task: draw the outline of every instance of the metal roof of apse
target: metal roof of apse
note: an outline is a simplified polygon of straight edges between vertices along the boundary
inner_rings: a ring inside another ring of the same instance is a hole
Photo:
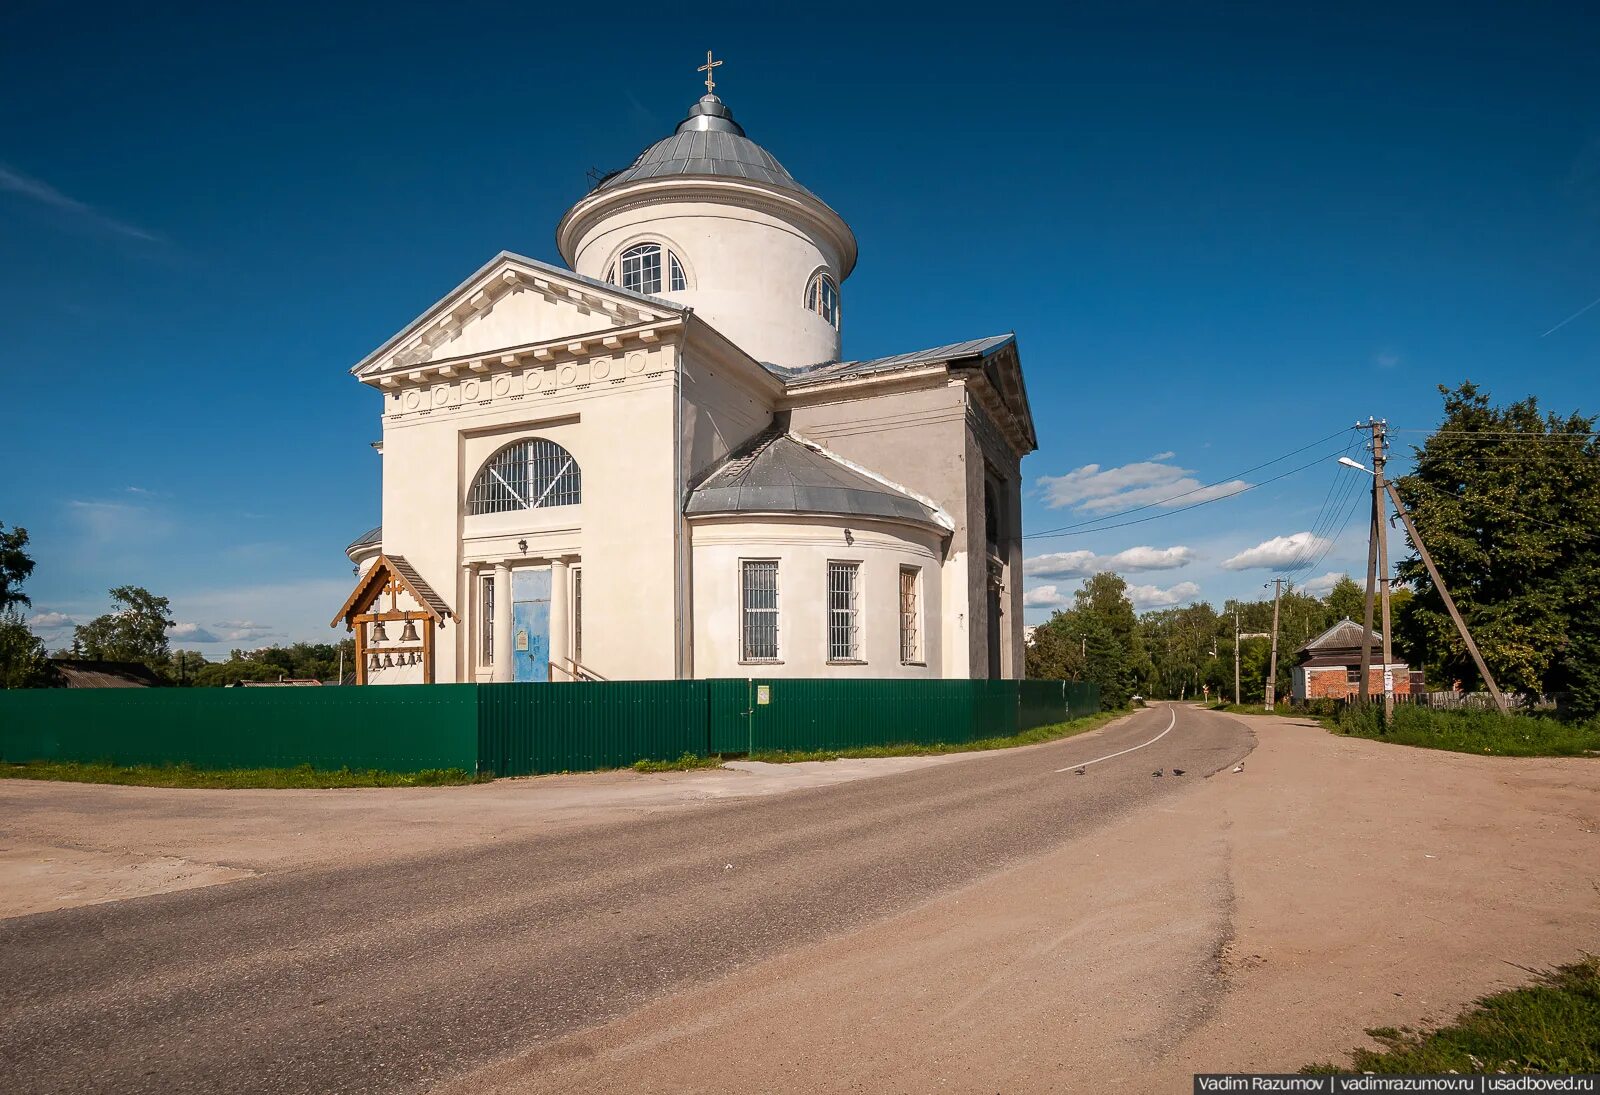
[[[842,362],[826,362],[815,365],[793,368],[764,363],[766,368],[790,384],[799,384],[845,377],[867,375],[944,362],[986,357],[1013,341],[1015,335],[1003,334],[873,359]]]
[[[782,421],[736,452],[692,491],[685,511],[689,514],[780,513],[808,513],[903,520],[946,530],[939,514],[921,501],[830,456],[788,432]]]
[[[769,152],[748,138],[718,96],[708,94],[699,100],[673,134],[646,148],[628,168],[609,174],[594,187],[595,192],[613,189],[634,182],[664,177],[703,176],[740,179],[792,191],[814,198]]]

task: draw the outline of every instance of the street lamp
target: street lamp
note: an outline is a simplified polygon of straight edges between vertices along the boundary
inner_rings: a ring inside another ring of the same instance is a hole
[[[1374,475],[1373,471],[1354,459],[1347,456],[1342,456],[1338,458],[1338,464],[1361,471],[1369,475]]]

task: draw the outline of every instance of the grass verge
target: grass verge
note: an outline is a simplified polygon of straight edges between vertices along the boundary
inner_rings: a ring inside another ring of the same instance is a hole
[[[1306,1066],[1303,1074],[1361,1073],[1366,1072],[1403,1074],[1508,1072],[1515,1073],[1600,1073],[1600,957],[1586,956],[1581,962],[1539,974],[1535,984],[1484,997],[1444,1028],[1422,1031],[1381,1027],[1367,1032],[1386,1047],[1382,1051],[1354,1050],[1349,1068],[1329,1063]]]
[[[1502,715],[1495,711],[1463,710],[1440,710],[1409,704],[1397,706],[1392,720],[1385,727],[1380,704],[1346,708],[1338,717],[1335,728],[1338,733],[1419,747],[1483,755],[1516,756],[1581,756],[1600,751],[1600,721],[1575,723],[1534,715]]]
[[[149,765],[121,766],[109,764],[68,762],[36,762],[25,764],[0,764],[0,778],[12,778],[178,788],[238,789],[247,788],[328,788],[434,786],[466,784],[488,780],[458,768],[425,770],[408,773],[353,769],[321,770],[306,764],[290,768],[266,768],[205,770],[186,765]]]
[[[977,740],[963,743],[897,743],[848,749],[807,751],[768,751],[751,753],[747,759],[774,763],[947,754],[1011,748],[1048,742],[1090,731],[1126,714],[1127,709],[1099,713],[1075,720],[1038,727],[1015,735]]]
[[[702,756],[686,751],[675,760],[660,760],[640,759],[631,766],[634,771],[647,773],[654,772],[685,771],[720,767],[722,762],[719,756]]]

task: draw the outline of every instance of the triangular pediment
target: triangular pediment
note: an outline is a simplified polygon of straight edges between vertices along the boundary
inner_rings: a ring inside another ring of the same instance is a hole
[[[362,378],[464,356],[490,354],[507,348],[584,335],[679,316],[686,310],[680,305],[625,290],[522,256],[504,251],[356,365],[351,372]]]

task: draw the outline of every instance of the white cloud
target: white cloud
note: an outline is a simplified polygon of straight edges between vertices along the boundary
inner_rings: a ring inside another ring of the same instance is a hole
[[[1181,545],[1164,548],[1142,545],[1109,555],[1100,555],[1088,550],[1051,553],[1024,560],[1024,574],[1032,577],[1061,578],[1085,577],[1105,571],[1134,571],[1174,569],[1186,566],[1194,560],[1194,553],[1191,548]]]
[[[1403,359],[1401,355],[1393,350],[1385,349],[1375,354],[1373,359],[1375,364],[1384,369],[1391,369],[1401,364]]]
[[[1331,543],[1328,539],[1316,536],[1311,531],[1303,531],[1286,536],[1274,537],[1225,560],[1221,565],[1224,569],[1233,570],[1268,568],[1284,568],[1299,560],[1303,561],[1316,554],[1329,548]]]
[[[169,640],[180,645],[184,644],[213,643],[221,641],[214,633],[198,624],[190,622],[179,622],[169,627]]]
[[[164,239],[157,234],[107,215],[87,204],[62,193],[47,183],[0,165],[0,190],[16,194],[35,202],[52,208],[92,227],[114,234],[150,243],[165,243]]]
[[[1347,576],[1344,571],[1331,571],[1325,574],[1311,579],[1302,584],[1301,590],[1316,596],[1325,596],[1337,582]]]
[[[1027,590],[1024,595],[1024,607],[1037,607],[1056,608],[1063,607],[1068,604],[1071,598],[1056,585],[1044,585]]]
[[[1156,454],[1148,458],[1152,461],[1166,461],[1174,458],[1176,454],[1172,451],[1165,451]]]
[[[1151,585],[1130,586],[1127,591],[1128,597],[1136,609],[1149,609],[1175,606],[1194,599],[1201,593],[1200,586],[1193,582],[1183,582],[1166,589]]]
[[[1109,468],[1096,464],[1085,465],[1060,476],[1042,476],[1037,482],[1044,492],[1045,503],[1052,508],[1070,507],[1087,512],[1107,511],[1150,504],[1181,506],[1228,497],[1249,488],[1249,484],[1240,479],[1207,486],[1194,478],[1191,470],[1163,462],[1174,454],[1164,452],[1153,459]]]

